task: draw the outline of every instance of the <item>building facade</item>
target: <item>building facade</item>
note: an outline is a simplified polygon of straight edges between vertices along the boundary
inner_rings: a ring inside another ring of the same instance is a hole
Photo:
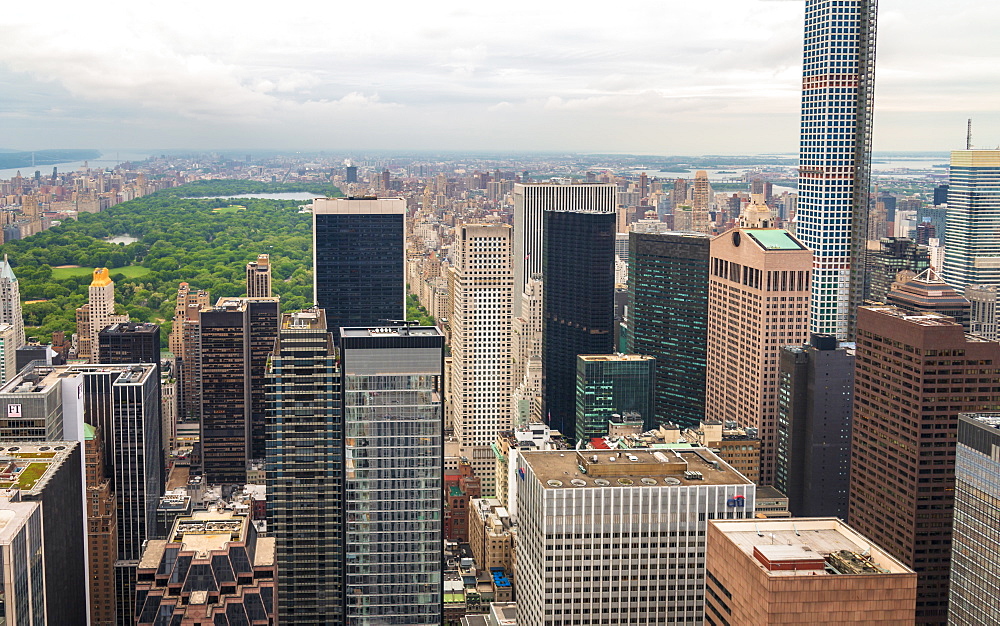
[[[286,623],[340,622],[343,617],[345,566],[342,553],[344,533],[343,517],[344,451],[340,364],[322,308],[283,314],[277,340],[267,373],[267,432],[266,477],[269,530],[275,539],[279,621]]]
[[[157,324],[147,323],[128,322],[112,324],[98,332],[98,354],[96,363],[108,364],[151,363],[156,364],[158,373],[160,361],[160,328]]]
[[[386,623],[441,624],[443,617],[443,530],[442,526],[443,450],[443,368],[444,336],[436,327],[341,328],[340,346],[342,351],[345,443],[344,505],[345,517],[345,624],[351,626],[374,626]]]
[[[886,551],[836,518],[797,518],[747,521],[712,521],[708,523],[706,554],[706,597],[705,624],[711,626],[730,624],[870,624],[908,626],[914,623],[916,574]]]
[[[874,88],[876,0],[806,0],[798,193],[795,234],[815,256],[811,295],[810,331],[847,340],[853,333],[854,310],[862,301],[865,283],[864,264],[868,226],[871,136]]]
[[[918,275],[930,266],[930,255],[926,245],[919,245],[912,239],[904,237],[884,237],[878,241],[878,250],[870,250],[866,257],[868,286],[866,294],[866,301],[884,303],[893,282],[897,281],[897,275],[902,271],[910,271]]]
[[[642,232],[632,231],[629,236],[628,330],[626,346],[629,353],[653,356],[656,360],[655,416],[657,424],[673,422],[686,427],[695,426],[704,418],[708,305],[709,236],[703,234],[677,233],[649,229]]]
[[[1000,598],[992,591],[1000,586],[1000,537],[997,532],[996,522],[1000,517],[1000,458],[997,453],[1000,448],[1000,412],[959,415],[955,470],[955,500],[948,623],[957,626],[984,626],[1000,622]]]
[[[402,198],[319,198],[313,201],[313,242],[314,302],[325,311],[328,326],[332,329],[343,327],[370,327],[386,324],[388,320],[405,320],[405,232],[406,201]]]
[[[670,451],[628,450],[615,452],[590,450],[578,451],[521,452],[517,460],[518,503],[517,574],[519,626],[556,626],[641,623],[652,624],[703,623],[705,595],[704,545],[707,520],[753,518],[756,487],[705,448]]]
[[[0,264],[0,324],[10,324],[14,329],[12,353],[26,343],[23,320],[23,316],[19,288],[19,284],[6,254],[4,254],[3,260]]]
[[[455,243],[452,250],[454,282],[450,345],[452,358],[449,405],[454,432],[481,483],[484,495],[491,497],[495,492],[494,476],[495,458],[490,448],[498,432],[509,430],[512,424],[511,396],[512,392],[512,326],[513,274],[511,264],[512,229],[508,226],[464,225],[457,228]]]
[[[655,423],[654,402],[654,393],[656,378],[656,359],[652,356],[612,354],[608,355],[577,355],[576,395],[576,430],[571,440],[579,442],[608,435],[608,419],[617,418],[641,421],[647,430],[653,428]]]
[[[735,422],[740,426],[756,429],[761,441],[760,483],[768,485],[774,481],[778,411],[778,362],[782,346],[807,343],[811,275],[813,268],[813,254],[797,239],[783,229],[740,227],[711,240],[705,420],[721,422]]]
[[[992,341],[1000,340],[1000,308],[998,308],[998,291],[1000,285],[967,285],[964,292],[964,296],[970,302],[970,332]]]
[[[86,511],[90,605],[90,625],[95,626],[113,626],[117,624],[114,563],[117,559],[118,547],[117,498],[111,487],[111,481],[104,462],[106,452],[100,428],[87,424],[85,428]]]
[[[614,352],[614,269],[615,217],[613,213],[567,210],[545,210],[543,218],[544,225],[542,375],[544,420],[551,426],[570,437],[575,434],[576,403],[575,392],[577,354],[610,354]]]
[[[966,150],[952,152],[946,223],[943,277],[947,283],[960,290],[971,284],[989,284],[1000,283],[1000,238],[982,235],[1000,230],[1000,150]]]
[[[551,211],[559,212],[568,211],[616,214],[616,185],[596,183],[576,184],[540,183],[516,183],[513,190],[514,208],[513,226],[514,230],[513,256],[514,270],[514,315],[521,316],[519,295],[532,277],[540,277],[544,282],[543,269],[543,247],[545,232],[544,213]],[[614,232],[614,217],[611,228]]]
[[[278,327],[278,298],[221,298],[214,307],[203,309],[200,314],[199,330],[201,417],[201,447],[206,480],[215,484],[237,484],[245,482],[247,462],[252,459],[264,457],[265,386],[264,375],[267,359],[273,349]]]
[[[268,254],[260,254],[255,261],[249,262],[246,267],[247,296],[252,298],[257,297],[272,297],[271,284],[272,276],[270,260]]]
[[[959,413],[1000,410],[1000,374],[995,373],[1000,362],[1000,345],[965,334],[961,325],[950,318],[934,313],[915,314],[893,307],[863,307],[859,310],[852,437],[849,521],[854,528],[868,536],[901,561],[918,572],[916,623],[935,624],[947,621],[954,485],[955,443]]]
[[[798,517],[834,517],[847,520],[850,470],[850,438],[852,418],[855,351],[850,345],[839,346],[834,337],[813,335],[809,346],[785,346],[780,353],[775,479],[774,486],[788,497],[790,510]]]

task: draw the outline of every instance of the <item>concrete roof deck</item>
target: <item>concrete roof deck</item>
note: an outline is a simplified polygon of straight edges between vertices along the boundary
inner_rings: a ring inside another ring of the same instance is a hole
[[[560,451],[525,451],[520,454],[546,489],[665,487],[690,487],[708,485],[748,485],[752,482],[733,469],[707,448],[691,448],[672,450],[659,450],[639,449],[610,451],[606,450]],[[701,478],[685,477],[685,471],[701,472]],[[587,472],[580,472],[581,465]],[[637,460],[631,461],[629,455]]]
[[[825,558],[834,552],[847,551],[869,557],[873,564],[891,574],[913,574],[912,570],[836,518],[793,518],[749,521],[737,520],[714,520],[709,523],[719,530],[754,562],[761,569],[768,570],[753,555],[755,548],[759,548],[761,552],[782,560],[814,559],[818,556]],[[768,575],[780,577],[845,575],[826,569],[819,570],[813,569],[799,570],[769,570]]]

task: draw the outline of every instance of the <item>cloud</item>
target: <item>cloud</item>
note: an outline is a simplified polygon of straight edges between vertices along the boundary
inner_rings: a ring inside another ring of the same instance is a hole
[[[370,142],[388,147],[490,148],[509,144],[540,149],[577,149],[649,152],[675,146],[678,151],[709,153],[759,144],[758,150],[794,150],[797,137],[803,3],[766,0],[712,0],[708,2],[632,0],[587,12],[569,3],[510,0],[502,6],[432,2],[381,5],[308,1],[294,7],[256,0],[203,3],[175,0],[169,7],[123,0],[105,0],[101,10],[68,0],[52,0],[42,21],[34,10],[0,15],[0,87],[5,91],[0,114],[6,120],[42,119],[49,107],[59,111],[48,135],[43,124],[5,123],[4,134],[26,145],[57,145],[81,131],[74,118],[95,128],[126,130],[131,145],[158,145],[190,137],[210,148],[272,140],[308,142]],[[918,115],[925,126],[917,134],[934,147],[960,112],[971,108],[986,117],[980,133],[1000,135],[1000,122],[988,117],[1000,98],[1000,54],[993,37],[1000,24],[1000,6],[967,0],[954,0],[945,13],[932,0],[881,0],[877,105],[877,149],[915,144],[913,129],[901,134],[897,116]]]

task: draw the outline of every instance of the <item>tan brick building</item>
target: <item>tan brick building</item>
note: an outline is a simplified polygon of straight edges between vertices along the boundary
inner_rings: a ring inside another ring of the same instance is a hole
[[[908,626],[913,624],[916,593],[916,573],[836,518],[793,518],[784,520],[728,521],[709,521],[706,552],[705,624],[709,626],[792,624]]]

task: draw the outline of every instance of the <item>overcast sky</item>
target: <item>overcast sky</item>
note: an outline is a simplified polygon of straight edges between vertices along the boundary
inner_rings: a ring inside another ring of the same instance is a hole
[[[602,3],[555,0],[472,2],[361,0],[277,2],[211,0],[159,2],[54,0],[40,4],[20,2],[0,14],[0,148],[35,149],[55,147],[338,150],[385,149],[531,150],[682,154],[792,152],[797,150],[803,7],[802,0],[622,0]],[[980,147],[1000,145],[1000,4],[978,0],[880,0],[875,130],[875,150],[946,150],[964,147],[965,119],[973,116]]]

